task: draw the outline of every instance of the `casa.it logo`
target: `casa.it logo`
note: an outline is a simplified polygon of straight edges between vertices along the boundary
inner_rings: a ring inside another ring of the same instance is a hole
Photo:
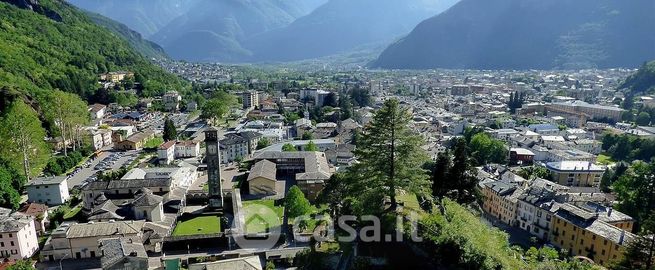
[[[240,212],[235,218],[233,226],[237,233],[233,235],[233,239],[238,246],[243,249],[270,249],[276,246],[281,237],[282,229],[282,221],[276,212],[264,205],[256,204],[251,204],[242,208]]]

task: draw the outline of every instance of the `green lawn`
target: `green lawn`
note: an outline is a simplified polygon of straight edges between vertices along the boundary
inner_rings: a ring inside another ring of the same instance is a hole
[[[610,157],[610,156],[605,153],[602,153],[597,156],[597,163],[603,165],[608,165],[616,162]]]
[[[402,202],[404,205],[404,207],[415,211],[422,211],[421,207],[415,194],[408,192],[404,192],[406,193],[398,196],[397,197],[398,202]]]
[[[163,143],[164,143],[164,141],[162,137],[156,137],[154,138],[149,140],[145,143],[144,148],[156,148]]]
[[[213,234],[221,232],[220,224],[220,220],[218,216],[201,216],[182,222],[178,222],[173,232],[173,236],[195,235],[204,234]]]
[[[64,214],[63,218],[64,220],[68,220],[73,218],[80,212],[82,208],[81,204],[78,204],[78,205],[71,209],[71,210]]]
[[[258,233],[265,232],[270,228],[282,225],[284,208],[280,206],[274,206],[274,200],[254,200],[252,201],[244,201],[243,206],[246,211],[244,214],[246,225],[246,231],[249,233]]]

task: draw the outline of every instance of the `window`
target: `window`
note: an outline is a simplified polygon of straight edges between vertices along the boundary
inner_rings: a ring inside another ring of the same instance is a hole
[[[8,235],[10,238],[14,236],[13,235],[12,233],[8,233],[10,234]]]
[[[607,246],[608,242],[605,238],[604,243],[605,246],[606,244]],[[593,238],[595,239],[595,234]]]
[[[11,246],[15,246],[14,241],[11,241],[10,244]]]
[[[605,249],[604,248],[601,252],[601,255],[605,255]]]
[[[5,247],[4,242],[0,242],[0,247],[4,247],[4,245]]]

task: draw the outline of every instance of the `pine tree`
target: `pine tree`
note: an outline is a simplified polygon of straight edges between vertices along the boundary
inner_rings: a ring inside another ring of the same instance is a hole
[[[164,141],[168,141],[175,140],[177,137],[177,131],[174,122],[167,117],[165,120],[164,126],[163,137]]]
[[[465,139],[459,137],[455,143],[453,154],[453,165],[449,173],[448,177],[450,181],[453,181],[453,190],[457,193],[450,197],[460,203],[465,203],[472,202],[475,198],[474,192],[477,181],[474,174],[469,155],[469,153]]]
[[[371,206],[366,203],[374,203],[378,199],[388,196],[391,211],[397,209],[396,190],[401,189],[418,194],[425,194],[429,187],[426,171],[421,167],[427,159],[427,155],[421,147],[422,143],[421,137],[414,133],[408,126],[411,116],[406,108],[401,108],[398,100],[389,98],[375,114],[372,121],[367,126],[364,131],[355,153],[359,163],[350,168],[351,177],[357,190],[352,193],[364,198],[364,204],[368,210],[372,210]]]
[[[449,151],[445,151],[438,154],[433,170],[431,179],[432,183],[432,196],[442,197],[447,194],[451,187],[448,177],[450,171],[452,166],[452,161],[451,163],[452,156]]]

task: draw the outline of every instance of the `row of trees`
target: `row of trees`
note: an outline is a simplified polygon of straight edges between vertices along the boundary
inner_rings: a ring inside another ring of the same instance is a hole
[[[65,92],[58,90],[54,90],[48,95],[47,102],[43,102],[44,113],[48,123],[51,127],[51,134],[59,136],[64,143],[71,142],[74,152],[77,147],[81,147],[83,135],[81,127],[89,123],[89,116],[86,102],[75,94]],[[67,147],[63,147],[63,152],[64,156],[68,156]]]
[[[610,155],[614,160],[619,161],[646,160],[652,159],[655,155],[655,140],[640,137],[628,134],[619,134],[605,133],[602,138],[602,149]]]
[[[520,92],[515,92],[510,94],[510,98],[507,103],[508,108],[510,109],[510,113],[513,114],[515,113],[517,108],[521,108],[523,104],[525,101],[525,96],[523,92],[519,93]]]
[[[201,117],[208,120],[212,124],[216,125],[222,120],[226,117],[229,112],[231,107],[237,105],[238,103],[237,97],[225,91],[221,90],[218,90],[213,92],[212,98],[206,101],[202,108],[202,112]]]

